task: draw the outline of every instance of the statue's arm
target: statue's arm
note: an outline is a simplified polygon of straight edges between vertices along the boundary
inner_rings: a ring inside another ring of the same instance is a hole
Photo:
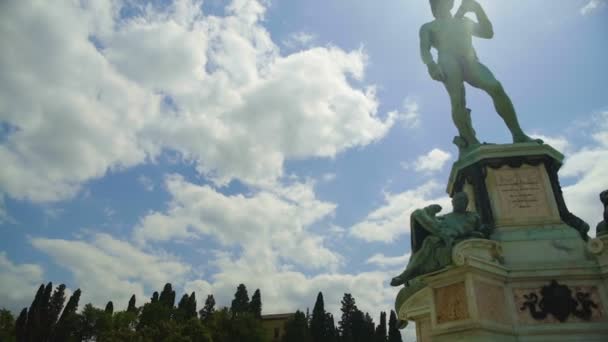
[[[474,35],[480,38],[491,39],[494,35],[493,26],[484,10],[481,5],[477,4],[474,10],[477,19],[477,23],[474,26],[473,31],[473,35]]]
[[[431,31],[428,23],[422,26],[419,33],[420,37],[420,50],[421,56],[423,63],[427,65],[435,63],[432,56],[431,51],[432,46]]]

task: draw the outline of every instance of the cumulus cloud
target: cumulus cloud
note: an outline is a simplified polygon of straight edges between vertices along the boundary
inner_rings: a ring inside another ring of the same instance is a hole
[[[451,210],[449,198],[446,196],[439,196],[435,195],[443,188],[435,181],[430,181],[417,188],[396,194],[385,194],[385,204],[368,214],[365,219],[357,223],[350,228],[350,234],[355,237],[369,242],[376,241],[388,243],[395,241],[398,237],[410,231],[410,215],[416,209],[423,208],[431,204],[440,204],[447,211]]]
[[[312,182],[304,183],[296,183],[289,186],[263,189],[247,196],[241,194],[230,196],[225,195],[208,186],[201,186],[187,182],[181,176],[174,175],[167,177],[166,186],[173,199],[165,212],[153,212],[143,218],[135,230],[134,237],[140,243],[212,236],[225,246],[239,246],[244,250],[267,250],[281,258],[305,267],[320,268],[334,268],[339,265],[341,257],[323,246],[323,237],[310,233],[307,228],[334,213],[335,205],[316,199]]]
[[[581,15],[587,15],[597,11],[598,10],[606,5],[606,1],[604,0],[589,0],[580,10]]]
[[[118,308],[125,308],[131,295],[135,294],[141,302],[150,295],[151,289],[157,289],[168,282],[183,283],[191,268],[173,257],[159,252],[147,252],[140,249],[128,242],[120,240],[106,234],[95,234],[91,241],[37,238],[32,238],[30,242],[37,249],[49,255],[60,266],[65,268],[73,274],[76,286],[83,289],[83,303],[91,302],[98,306],[103,306],[110,298]]]
[[[382,120],[377,111],[378,103],[372,86],[355,87],[350,80],[363,81],[367,56],[362,50],[345,51],[335,47],[318,47],[282,55],[268,32],[260,23],[266,9],[256,0],[236,0],[230,3],[223,17],[204,15],[200,1],[176,0],[165,6],[149,4],[138,9],[134,17],[120,17],[123,2],[97,0],[78,2],[64,0],[51,3],[13,1],[2,5],[0,38],[11,46],[0,58],[0,67],[7,72],[0,74],[0,120],[16,128],[0,147],[0,159],[5,166],[0,173],[0,191],[12,197],[37,201],[57,201],[74,196],[87,181],[104,176],[108,171],[124,169],[154,159],[164,150],[177,151],[183,158],[197,163],[197,170],[220,185],[237,178],[248,184],[270,184],[283,175],[283,162],[289,158],[331,157],[349,148],[365,145],[382,138],[402,115],[394,111]],[[405,112],[406,122],[413,113]]]
[[[435,148],[426,154],[419,157],[410,165],[405,165],[406,169],[407,168],[413,167],[415,171],[420,172],[424,172],[429,173],[433,172],[440,171],[445,165],[453,156],[448,152]]]
[[[406,128],[415,128],[419,127],[420,123],[420,119],[419,106],[417,102],[411,98],[406,98],[403,103],[402,109],[398,111],[393,111],[389,113],[389,116],[400,118],[401,121]]]
[[[311,44],[318,38],[314,34],[300,31],[301,32],[295,32],[289,35],[289,37],[283,41],[283,46],[289,49],[307,48],[311,46]]]
[[[366,262],[368,264],[372,264],[383,268],[390,267],[405,267],[410,259],[411,253],[406,253],[405,255],[393,257],[387,256],[383,254],[376,254],[369,258]]]
[[[0,252],[0,272],[2,279],[0,283],[0,302],[2,306],[15,312],[19,312],[24,307],[29,306],[33,297],[37,289],[43,281],[43,270],[39,265],[33,264],[16,264],[9,260],[5,252]]]
[[[562,153],[569,153],[571,146],[569,142],[565,137],[561,136],[548,136],[540,134],[533,134],[532,137],[536,139],[543,139],[544,143],[549,145],[557,150]]]
[[[248,254],[238,258],[233,258],[226,254],[220,256],[215,261],[215,265],[221,270],[209,281],[199,281],[188,284],[189,288],[197,288],[214,293],[220,305],[228,305],[233,297],[236,285],[244,282],[252,293],[257,288],[261,289],[265,313],[292,312],[297,309],[304,310],[314,304],[314,299],[319,291],[323,292],[325,300],[326,310],[339,316],[340,301],[344,293],[352,293],[356,300],[358,307],[375,315],[381,310],[386,311],[392,308],[396,291],[388,285],[387,275],[383,272],[365,272],[356,274],[340,273],[323,273],[311,276],[281,267],[266,250],[257,253],[267,253],[254,255]]]
[[[608,112],[604,112],[598,114],[592,121],[593,127],[591,130],[591,134],[595,147],[585,147],[569,155],[565,161],[563,168],[560,172],[560,176],[566,179],[571,178],[575,179],[574,184],[563,188],[564,196],[570,210],[590,224],[593,235],[594,235],[596,224],[602,220],[602,207],[599,198],[599,193],[604,190],[608,189]]]

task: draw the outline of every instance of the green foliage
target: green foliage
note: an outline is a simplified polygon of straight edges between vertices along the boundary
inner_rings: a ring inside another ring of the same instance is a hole
[[[397,320],[395,312],[391,310],[390,318],[389,321],[388,342],[402,342],[402,338],[400,333],[398,329]]]
[[[342,338],[342,342],[354,342],[353,335],[353,324],[356,319],[355,316],[358,311],[355,300],[350,293],[345,293],[341,302],[341,308],[342,316],[339,322],[339,328]]]
[[[80,321],[81,320],[77,312],[78,305],[81,294],[81,290],[77,289],[69,299],[55,328],[51,341],[72,341],[77,339],[78,330]]]
[[[27,308],[23,308],[18,317],[15,324],[15,333],[16,341],[19,342],[26,342],[27,340],[27,335],[26,331],[27,327],[27,322],[28,312]]]
[[[101,341],[108,340],[108,337],[113,329],[113,324],[112,313],[107,311],[96,308],[90,303],[84,306],[84,308],[79,318],[80,319],[78,335],[81,340],[86,341],[92,340],[97,341]]]
[[[251,313],[245,311],[235,316],[228,308],[223,308],[213,314],[209,323],[212,333],[213,342],[232,342],[236,341],[243,342],[264,342],[264,331],[261,321],[255,318]]]
[[[380,317],[380,322],[376,328],[375,330],[374,337],[374,342],[387,342],[387,337],[386,316],[386,312],[381,312]]]
[[[308,322],[306,316],[301,311],[297,311],[292,319],[286,322],[285,327],[285,333],[283,337],[282,342],[312,342],[313,340],[311,336],[310,331],[308,327]]]
[[[65,291],[66,287],[64,284],[60,284],[55,290],[51,298],[49,303],[48,316],[46,320],[47,324],[47,329],[48,335],[52,335],[55,325],[59,319],[59,316],[63,308],[65,301]]]
[[[15,322],[14,318],[12,314],[9,310],[4,309],[0,309],[0,341],[4,341],[9,342],[15,341]]]
[[[215,311],[215,303],[216,303],[213,295],[208,295],[203,308],[200,312],[200,319],[205,322],[206,322],[211,319],[211,318]]]
[[[132,313],[137,312],[136,302],[136,298],[135,294],[133,294],[129,301],[128,305],[127,312],[131,312]]]
[[[171,283],[167,283],[164,287],[162,292],[160,293],[159,300],[160,303],[167,307],[173,308],[175,304],[175,299],[176,295],[175,291],[173,291]]]
[[[111,316],[112,315],[114,310],[113,303],[112,301],[109,301],[106,306],[104,311]]]
[[[324,306],[324,300],[322,292],[319,292],[314,306],[310,323],[310,330],[313,342],[332,342],[336,341],[336,329],[335,329],[333,316],[325,311]]]
[[[262,311],[262,307],[261,294],[259,289],[256,289],[253,296],[252,295],[251,301],[249,307],[249,311],[253,314],[255,318],[260,319],[261,319]]]
[[[249,298],[245,284],[240,284],[237,288],[237,290],[230,309],[233,315],[236,316],[249,312]]]
[[[143,342],[267,342],[261,315],[262,303],[260,289],[255,290],[250,302],[245,285],[240,284],[237,288],[231,308],[215,309],[216,302],[213,295],[208,295],[198,318],[196,308],[196,293],[184,294],[175,308],[175,292],[168,282],[160,293],[154,292],[150,302],[137,309],[135,294],[130,298],[127,310],[115,312],[113,302],[109,301],[102,310],[90,304],[85,305],[81,313],[77,312],[81,293],[80,288],[74,292],[62,311],[65,300],[65,285],[59,285],[52,293],[52,283],[40,286],[29,309],[24,307],[16,321],[8,310],[0,310],[0,341],[21,342],[70,342],[85,341],[108,342],[118,341]],[[337,329],[334,324],[334,317],[325,310],[323,294],[319,293],[311,315],[299,311],[286,323],[283,342],[401,342],[401,335],[397,329],[396,313],[392,312],[387,339],[386,313],[382,312],[380,316],[380,324],[376,327],[370,315],[359,310],[352,295],[345,293],[341,303],[342,318]],[[41,327],[38,331],[32,332],[27,329]]]

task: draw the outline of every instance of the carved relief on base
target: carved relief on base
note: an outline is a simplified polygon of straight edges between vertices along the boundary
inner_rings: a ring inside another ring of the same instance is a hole
[[[482,320],[487,320],[505,324],[510,324],[510,320],[507,311],[507,306],[504,288],[501,286],[480,281],[475,282],[475,290],[479,315]]]
[[[606,320],[604,304],[603,306],[597,286],[568,286],[552,281],[549,285],[538,288],[517,288],[513,290],[514,299],[518,321],[523,324],[544,324],[574,322],[597,322]]]
[[[441,324],[455,321],[459,321],[467,319],[470,317],[467,300],[466,287],[464,282],[460,282],[443,287],[434,289],[434,297],[436,317],[437,324]]]

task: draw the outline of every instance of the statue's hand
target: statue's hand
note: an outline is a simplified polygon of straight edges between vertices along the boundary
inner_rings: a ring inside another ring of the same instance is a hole
[[[441,82],[445,81],[445,75],[443,71],[439,65],[435,63],[430,63],[427,65],[429,74],[433,80],[439,81]]]
[[[462,13],[463,15],[469,12],[476,12],[481,6],[477,1],[473,0],[463,0],[460,7],[458,11],[458,13]]]

